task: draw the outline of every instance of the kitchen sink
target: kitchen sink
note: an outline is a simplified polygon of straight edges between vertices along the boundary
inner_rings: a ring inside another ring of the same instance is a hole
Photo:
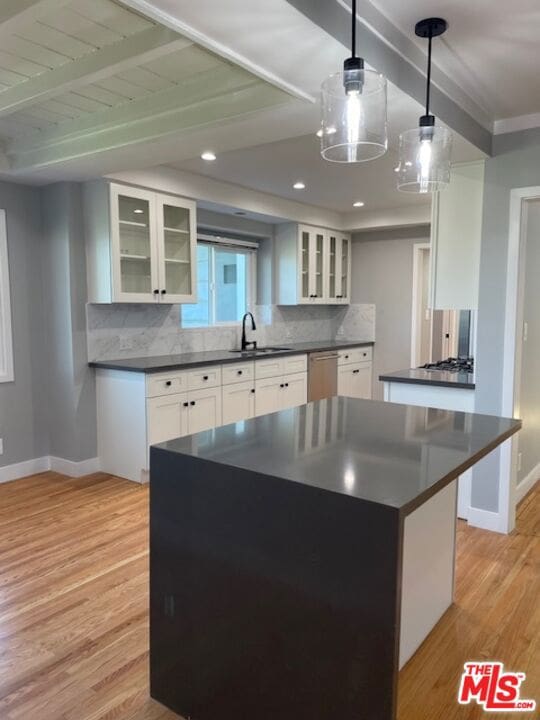
[[[259,347],[261,348],[243,350],[239,349],[231,350],[230,353],[237,353],[243,355],[248,355],[267,354],[275,352],[284,351],[288,350],[291,348],[283,347]]]

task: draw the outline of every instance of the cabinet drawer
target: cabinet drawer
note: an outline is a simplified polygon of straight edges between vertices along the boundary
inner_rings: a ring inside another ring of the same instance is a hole
[[[260,379],[283,376],[283,362],[284,358],[280,357],[272,358],[255,361],[255,378]]]
[[[227,364],[222,366],[222,384],[225,385],[253,380],[255,373],[255,365],[254,361],[247,363],[241,363]]]
[[[283,358],[283,370],[284,374],[291,374],[296,373],[307,372],[307,355],[303,354],[305,355],[289,356]]]
[[[185,372],[170,372],[168,373],[151,374],[146,376],[146,397],[157,397],[180,393],[187,390],[187,380]]]
[[[189,371],[186,373],[187,377],[187,390],[196,390],[208,387],[215,387],[221,384],[221,366],[209,366],[204,368]]]
[[[357,364],[355,363],[370,361],[372,360],[372,347],[354,347],[338,351],[338,365]]]

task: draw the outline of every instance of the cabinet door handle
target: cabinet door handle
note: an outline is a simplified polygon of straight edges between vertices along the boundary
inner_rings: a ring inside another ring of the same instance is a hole
[[[289,387],[289,383],[285,383],[285,387]]]
[[[196,404],[196,402],[195,401],[191,401],[190,404],[191,406],[195,406]]]
[[[353,374],[355,374],[359,373],[359,370],[357,369],[355,370],[353,370]]]
[[[172,385],[172,381],[171,380],[167,380],[169,381],[165,381],[167,382],[165,383],[167,387],[170,387]]]
[[[284,383],[280,384],[280,388],[284,388],[284,384],[282,384]]]
[[[159,294],[159,290],[157,289],[156,289],[152,292],[156,295]]]
[[[188,402],[184,402],[183,405],[184,407],[188,407],[189,405],[189,403]]]
[[[162,291],[161,289],[161,294],[164,295],[165,295],[167,291],[164,289]]]
[[[253,389],[255,388],[251,389],[251,393],[255,393],[255,389]]]

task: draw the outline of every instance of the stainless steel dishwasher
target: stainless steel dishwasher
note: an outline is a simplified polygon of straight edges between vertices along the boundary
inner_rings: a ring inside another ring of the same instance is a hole
[[[337,352],[325,351],[309,353],[308,376],[308,401],[313,401],[322,399],[332,397],[337,395],[337,366],[338,356]]]

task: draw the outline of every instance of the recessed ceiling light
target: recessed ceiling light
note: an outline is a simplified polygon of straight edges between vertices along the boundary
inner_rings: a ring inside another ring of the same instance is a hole
[[[298,181],[294,183],[293,188],[297,190],[302,190],[306,188],[305,183],[301,181]]]
[[[136,214],[143,214],[144,212],[144,210],[139,208],[136,208],[133,212]]]
[[[354,208],[355,207],[364,207],[365,203],[362,201],[357,201],[353,203]]]
[[[201,158],[206,161],[210,162],[216,160],[216,156],[214,152],[212,151],[206,151],[201,154]]]

